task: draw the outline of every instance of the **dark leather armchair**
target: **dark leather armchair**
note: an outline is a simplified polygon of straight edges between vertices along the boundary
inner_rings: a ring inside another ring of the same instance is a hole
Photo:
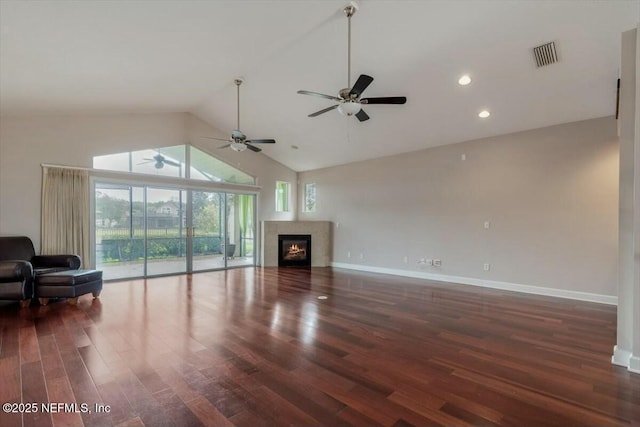
[[[80,269],[81,259],[76,255],[44,255],[36,256],[32,241],[26,236],[0,236],[0,299],[20,300],[23,307],[27,307],[34,295],[34,282],[37,275],[59,271]]]

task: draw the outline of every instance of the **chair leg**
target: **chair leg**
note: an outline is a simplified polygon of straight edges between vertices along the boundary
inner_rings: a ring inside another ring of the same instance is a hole
[[[39,301],[41,305],[46,306],[48,303],[49,302],[49,298],[39,298]]]
[[[29,307],[30,303],[31,303],[31,299],[23,299],[25,300],[21,300],[20,303],[21,308],[25,308]]]
[[[78,297],[73,297],[75,298],[68,298],[67,301],[70,305],[76,305],[78,301]]]
[[[98,299],[101,293],[101,290],[99,290],[92,293],[92,294],[94,298],[94,299]]]

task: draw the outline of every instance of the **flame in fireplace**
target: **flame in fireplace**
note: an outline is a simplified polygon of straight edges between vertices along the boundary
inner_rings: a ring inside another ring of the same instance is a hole
[[[306,250],[305,248],[301,248],[296,244],[292,244],[289,249],[288,251],[288,255],[293,256],[302,256],[306,255]]]

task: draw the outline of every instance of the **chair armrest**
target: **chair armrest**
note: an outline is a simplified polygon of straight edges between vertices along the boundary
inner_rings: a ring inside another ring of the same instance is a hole
[[[31,261],[34,268],[43,268],[62,267],[70,269],[79,269],[81,265],[81,260],[79,256],[75,255],[42,255],[38,256],[34,256]]]
[[[31,263],[27,261],[15,260],[16,261],[0,261],[0,282],[5,282],[20,281],[31,280],[33,277],[33,268]]]

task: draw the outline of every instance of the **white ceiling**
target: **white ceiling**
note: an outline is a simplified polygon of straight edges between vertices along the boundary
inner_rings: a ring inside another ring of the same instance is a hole
[[[119,1],[0,1],[0,111],[3,115],[138,112],[191,112],[228,134],[235,128],[236,110],[234,77],[246,79],[241,88],[241,128],[249,138],[276,138],[276,145],[263,146],[265,154],[294,169],[301,171],[539,127],[615,114],[615,84],[618,74],[620,33],[636,27],[640,19],[640,0],[528,1],[524,0],[420,1],[359,0],[359,10],[352,20],[352,82],[362,73],[376,78],[363,96],[408,96],[406,106],[367,105],[366,109],[372,120],[362,123],[333,111],[312,119],[306,115],[333,104],[330,100],[295,94],[299,88],[334,95],[347,84],[347,19],[342,12],[347,0]],[[538,69],[535,65],[531,47],[555,40],[560,62]],[[456,79],[465,72],[474,78],[470,86],[459,86]],[[493,113],[489,119],[479,119],[476,114],[485,107]]]

